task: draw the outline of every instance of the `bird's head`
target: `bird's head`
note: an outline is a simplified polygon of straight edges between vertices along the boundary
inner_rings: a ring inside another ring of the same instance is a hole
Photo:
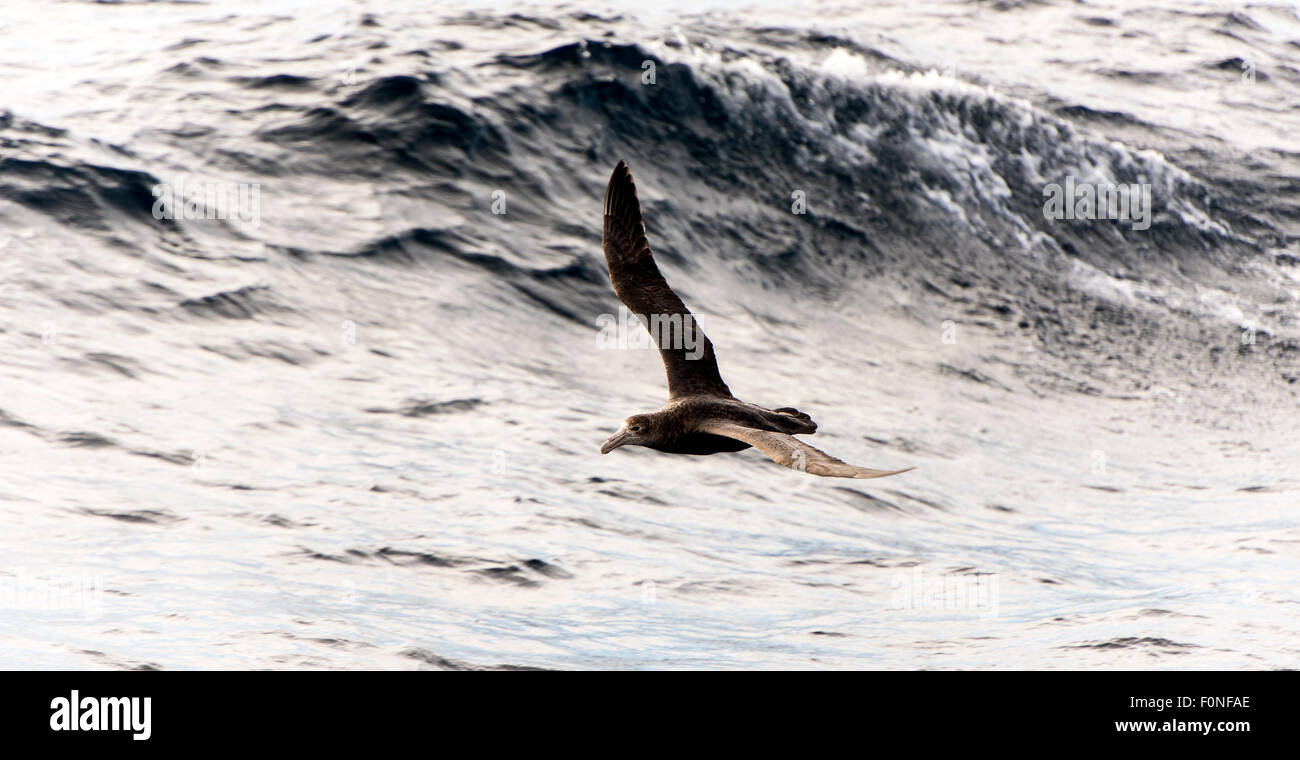
[[[620,430],[606,440],[601,447],[601,453],[606,454],[622,445],[644,445],[654,439],[656,430],[656,419],[649,415],[634,415],[627,418]]]

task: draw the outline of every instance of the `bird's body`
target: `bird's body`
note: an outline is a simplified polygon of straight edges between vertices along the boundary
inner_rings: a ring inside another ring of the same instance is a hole
[[[702,431],[699,425],[701,420],[724,421],[755,429],[790,434],[815,432],[817,426],[810,418],[792,409],[779,411],[767,409],[732,398],[697,395],[678,399],[671,399],[657,412],[637,416],[636,425],[642,425],[646,431],[654,431],[654,436],[648,436],[643,445],[663,452],[700,455],[738,451],[751,447],[749,443],[734,438]]]
[[[720,376],[713,347],[688,310],[660,273],[649,247],[633,179],[625,162],[620,161],[611,176],[604,203],[603,248],[614,289],[621,301],[644,321],[657,341],[669,384],[669,400],[659,411],[629,416],[623,427],[601,446],[602,454],[624,445],[640,445],[668,453],[703,455],[739,451],[754,445],[780,464],[809,473],[836,477],[875,478],[907,471],[885,471],[851,466],[797,439],[793,435],[815,433],[817,426],[808,415],[789,407],[770,409],[736,399]]]

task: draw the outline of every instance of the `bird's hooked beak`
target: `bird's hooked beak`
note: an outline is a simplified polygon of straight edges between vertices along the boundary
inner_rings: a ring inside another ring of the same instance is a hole
[[[623,445],[628,442],[629,433],[625,426],[616,433],[608,438],[602,445],[600,449],[602,454],[607,454],[611,451]]]

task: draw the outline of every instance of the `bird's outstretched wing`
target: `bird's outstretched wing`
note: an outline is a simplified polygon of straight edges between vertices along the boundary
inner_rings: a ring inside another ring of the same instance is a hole
[[[740,440],[762,451],[778,464],[819,476],[865,479],[883,477],[906,472],[915,468],[888,471],[859,467],[847,464],[785,433],[761,430],[742,426],[734,423],[719,420],[707,422],[699,427],[701,431]]]
[[[712,345],[682,301],[670,287],[657,267],[647,240],[634,181],[626,162],[620,161],[614,170],[608,184],[604,203],[603,248],[614,290],[630,311],[646,322],[647,328],[656,339],[666,371],[670,398],[702,394],[731,398],[731,392],[721,378]]]

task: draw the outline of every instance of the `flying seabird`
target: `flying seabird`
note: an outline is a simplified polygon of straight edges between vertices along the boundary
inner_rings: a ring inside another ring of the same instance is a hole
[[[888,471],[852,466],[792,437],[816,432],[817,424],[806,414],[790,407],[768,409],[736,399],[720,376],[713,347],[677,294],[670,288],[656,264],[648,242],[632,175],[625,161],[619,161],[610,179],[604,202],[603,247],[613,287],[620,300],[641,319],[657,343],[666,371],[670,399],[659,411],[633,415],[600,447],[603,455],[623,445],[641,445],[664,452],[699,455],[738,451],[754,446],[779,464],[815,475],[864,479],[895,475],[915,468]]]

